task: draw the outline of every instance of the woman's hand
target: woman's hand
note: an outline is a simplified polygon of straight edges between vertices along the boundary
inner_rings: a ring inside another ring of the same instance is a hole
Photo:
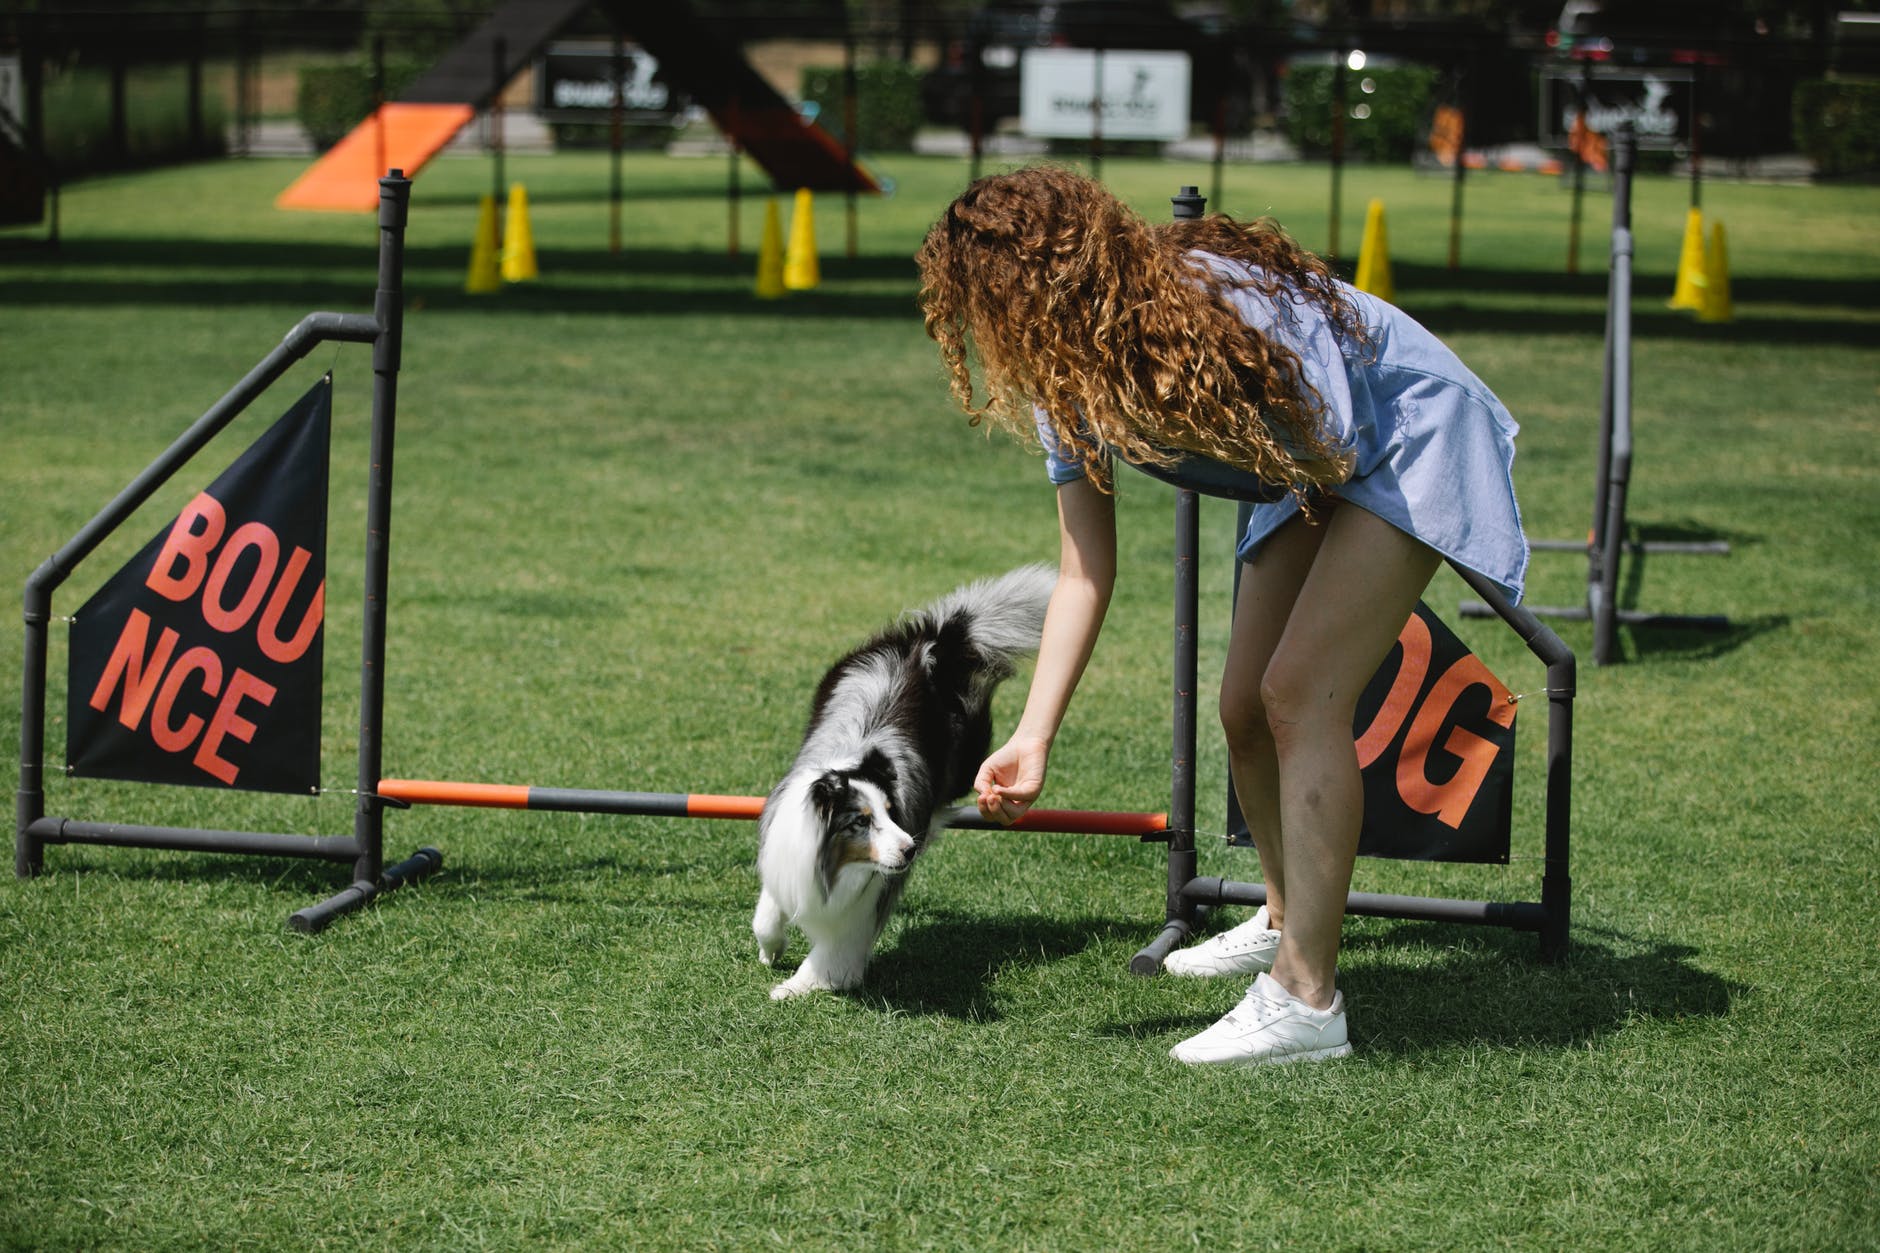
[[[982,765],[975,780],[978,810],[985,819],[1008,826],[1025,813],[1036,801],[1043,789],[1050,746],[1044,741],[1015,737],[990,755]]]

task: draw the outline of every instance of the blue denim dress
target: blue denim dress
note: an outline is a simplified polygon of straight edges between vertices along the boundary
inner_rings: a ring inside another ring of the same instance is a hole
[[[1352,478],[1331,493],[1380,517],[1460,565],[1484,575],[1517,602],[1522,593],[1529,553],[1510,477],[1517,424],[1495,395],[1435,336],[1402,311],[1350,286],[1340,285],[1369,331],[1370,345],[1348,344],[1318,308],[1295,295],[1272,300],[1249,288],[1227,288],[1224,293],[1246,324],[1296,353],[1305,378],[1323,399],[1325,433],[1355,457]],[[1299,510],[1291,496],[1256,506],[1237,552],[1242,561],[1252,560],[1265,540]],[[1065,455],[1041,413],[1036,416],[1052,482],[1062,484],[1083,476],[1079,463]],[[1197,253],[1198,260],[1233,281],[1249,274],[1252,268],[1238,261]]]

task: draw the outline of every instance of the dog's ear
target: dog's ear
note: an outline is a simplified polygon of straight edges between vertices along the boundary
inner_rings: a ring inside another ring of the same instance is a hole
[[[810,797],[813,805],[825,820],[844,807],[852,791],[851,783],[843,773],[832,770],[824,773],[811,784]]]
[[[853,772],[882,788],[885,793],[892,795],[897,778],[897,770],[891,758],[879,748],[871,748]]]

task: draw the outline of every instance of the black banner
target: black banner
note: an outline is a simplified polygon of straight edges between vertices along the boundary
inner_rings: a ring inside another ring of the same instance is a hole
[[[1371,856],[1463,862],[1507,863],[1510,849],[1516,705],[1508,690],[1426,605],[1419,603],[1396,644],[1361,696],[1354,720],[1354,735],[1365,788],[1364,822],[1359,852]]]
[[[278,792],[308,792],[318,789],[331,375],[318,383],[78,610],[70,631],[67,759],[75,776]]]

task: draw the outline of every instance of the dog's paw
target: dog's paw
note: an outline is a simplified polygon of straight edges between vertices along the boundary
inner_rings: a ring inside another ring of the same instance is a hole
[[[828,990],[823,984],[803,978],[800,974],[772,988],[770,994],[772,1000],[781,1001],[819,991]]]
[[[760,939],[758,943],[758,954],[761,963],[767,967],[774,966],[777,960],[784,956],[787,946],[782,942],[767,943]]]

